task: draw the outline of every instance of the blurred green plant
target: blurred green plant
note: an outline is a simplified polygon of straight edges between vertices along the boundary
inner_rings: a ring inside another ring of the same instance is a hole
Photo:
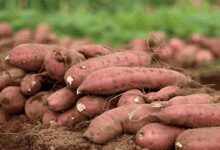
[[[160,30],[168,34],[169,37],[177,36],[181,38],[186,38],[191,34],[195,32],[199,32],[205,35],[212,36],[220,36],[220,10],[213,7],[208,1],[202,0],[202,4],[200,8],[197,8],[191,4],[191,0],[182,1],[174,0],[139,0],[135,1],[131,0],[64,0],[16,0],[10,1],[0,0],[0,20],[10,22],[16,31],[24,27],[33,28],[38,24],[42,22],[50,24],[59,35],[72,35],[76,37],[89,37],[99,43],[107,43],[117,45],[123,44],[136,37],[145,38],[152,30]]]

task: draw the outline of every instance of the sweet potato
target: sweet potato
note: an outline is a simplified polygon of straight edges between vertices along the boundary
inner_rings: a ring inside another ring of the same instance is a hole
[[[126,105],[131,104],[136,104],[134,103],[138,104],[142,104],[146,102],[145,101],[143,97],[143,94],[140,90],[136,89],[132,89],[130,90],[129,90],[123,93],[118,102],[118,106]]]
[[[64,126],[73,125],[81,122],[82,121],[86,120],[86,117],[81,114],[81,113],[77,111],[76,107],[73,107],[66,111],[61,114],[58,119],[57,126]]]
[[[178,91],[181,89],[177,86],[168,86],[166,87],[165,87],[161,89],[157,92],[152,92],[145,94],[144,98],[145,100],[145,102],[150,103],[154,101],[164,101],[168,100],[178,94]]]
[[[38,44],[21,44],[12,49],[6,57],[5,59],[11,64],[20,68],[24,69],[28,71],[36,71],[40,70],[43,66],[44,58],[48,52],[56,47],[57,46]]]
[[[151,56],[146,53],[141,51],[127,51],[125,52],[118,52],[113,54],[109,54],[109,55],[92,58],[72,66],[73,67],[69,68],[65,74],[64,78],[66,82],[67,85],[74,89],[75,89],[80,85],[87,75],[88,75],[92,72],[97,70],[109,67],[114,67],[126,66],[131,67],[140,66],[144,66],[149,64],[151,60]]]
[[[77,101],[76,106],[77,110],[83,115],[87,117],[93,117],[99,114],[100,114],[105,111],[113,108],[117,106],[116,105],[117,101],[113,99],[114,100],[111,100],[107,98],[95,96],[84,96]]]
[[[27,74],[21,81],[21,91],[26,95],[34,95],[38,93],[36,92],[39,92],[42,87],[42,80],[43,80],[41,76],[39,75],[41,74],[36,74],[30,73],[32,74]]]
[[[33,38],[32,35],[33,34],[31,30],[29,29],[24,29],[19,31],[15,34],[14,39],[15,43],[17,44],[26,43],[30,43]]]
[[[174,105],[189,104],[201,104],[214,103],[218,102],[219,96],[212,96],[208,94],[191,94],[193,95],[179,96],[175,97],[167,101],[159,101],[151,104],[154,106],[163,107],[165,107]]]
[[[158,55],[161,60],[167,61],[171,60],[174,56],[174,51],[171,47],[167,46],[165,46],[161,48]]]
[[[219,136],[220,131],[220,127],[212,127],[208,128],[204,128],[190,129],[186,130],[179,135],[176,140],[175,147],[176,150],[219,150],[220,148],[220,134]]]
[[[206,62],[210,62],[210,61],[214,60],[214,56],[210,51],[203,49],[204,50],[199,50],[195,55],[195,62],[198,64]]]
[[[42,119],[43,116],[45,112],[46,112],[50,109],[49,108],[47,104],[46,100],[49,96],[51,93],[47,91],[43,91],[31,97],[26,101],[25,106],[25,113],[27,117],[31,120],[35,120]]]
[[[101,45],[95,44],[90,44],[86,45],[82,45],[77,48],[77,51],[83,54],[86,58],[90,58],[94,57],[101,56],[113,53],[111,51],[105,47]]]
[[[164,108],[161,108],[157,113],[151,114],[150,113],[149,117],[155,117],[159,119],[162,122],[166,124],[178,126],[189,127],[195,128],[196,127],[209,127],[220,126],[220,117],[219,119],[220,111],[220,104],[218,103],[214,104],[186,104],[169,106]]]
[[[8,120],[8,115],[1,107],[0,109],[0,125],[4,123]]]
[[[11,25],[7,24],[9,23],[4,22],[0,22],[0,39],[3,38],[11,37],[13,33],[12,34],[12,29]]]
[[[157,88],[157,89],[172,85],[181,86],[179,87],[184,86],[188,84],[191,80],[183,74],[180,73],[175,71],[171,70],[156,68],[134,67],[110,67],[108,68],[99,70],[92,73],[86,77],[86,78],[82,83],[77,90],[79,94],[80,93],[99,94],[97,95],[111,94],[119,92],[128,90],[134,88],[148,88],[152,89]]]
[[[72,105],[76,103],[77,97],[76,93],[69,88],[67,87],[65,87],[61,89],[57,91],[56,91],[47,98],[47,102],[50,109],[54,111],[63,111],[67,109],[72,106]]]
[[[85,57],[81,54],[73,50],[68,50],[64,48],[60,48],[62,49],[55,49],[48,53],[46,56],[44,60],[44,65],[46,70],[51,78],[54,79],[59,80],[57,81],[63,80],[63,77],[67,69],[73,65],[74,65],[81,62],[85,60]]]
[[[59,114],[56,112],[49,110],[46,112],[45,112],[42,118],[42,123],[46,125],[49,125],[53,122],[57,122],[58,120]]]
[[[156,50],[160,48],[162,45],[163,47],[165,43],[166,44],[167,41],[167,37],[165,33],[158,31],[153,31],[153,33],[152,31],[147,39],[147,42],[149,46],[152,50]]]
[[[176,137],[185,129],[170,126],[158,123],[152,123],[144,126],[137,132],[135,142],[136,140],[136,144],[144,148],[146,148],[152,150],[169,150],[174,149],[175,145],[175,143]]]
[[[17,83],[19,84],[21,80],[26,74],[26,73],[24,70],[17,68],[12,67],[14,68],[9,68],[8,70],[1,72],[0,79],[0,91],[6,87],[12,85],[16,85]]]
[[[23,110],[25,103],[26,98],[24,96],[20,89],[20,87],[16,86],[10,86],[6,87],[6,88],[2,90],[1,95],[0,104],[3,109],[9,114],[14,114],[21,113]]]
[[[169,44],[168,42],[169,47],[173,49],[174,56],[180,53],[182,52],[180,51],[183,51],[186,45],[185,44],[182,40],[177,38],[172,38],[174,39],[170,39]]]
[[[149,47],[148,48],[147,44],[144,39],[140,39],[136,38],[136,39],[131,40],[126,47],[126,48],[134,50],[139,50],[148,51]]]
[[[149,105],[145,104],[132,104],[130,105],[126,105],[115,108],[105,112],[98,116],[94,119],[91,122],[87,130],[84,134],[84,137],[90,140],[95,143],[102,144],[103,144],[113,139],[117,136],[118,136],[124,132],[131,131],[134,133],[136,132],[144,125],[155,121],[154,118],[150,119],[151,118],[143,119],[142,117],[147,115],[150,113],[154,112],[154,111]]]
[[[56,34],[52,32],[52,31],[49,25],[47,24],[39,24],[36,29],[36,30],[34,34],[34,40],[38,43],[51,43],[56,42],[57,38]]]
[[[62,37],[59,41],[59,44],[61,47],[70,48],[73,41],[73,39],[72,38],[68,36],[66,36]]]

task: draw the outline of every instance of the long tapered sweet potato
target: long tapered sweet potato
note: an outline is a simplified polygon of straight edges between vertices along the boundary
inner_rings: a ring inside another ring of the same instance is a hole
[[[98,94],[101,95],[107,94],[111,94],[127,90],[134,88],[145,88],[152,89],[156,88],[159,89],[168,86],[172,85],[179,86],[184,86],[188,84],[191,80],[186,76],[183,74],[176,71],[165,69],[156,68],[134,67],[110,67],[108,68],[102,69],[94,72],[87,76],[85,80],[82,83],[77,90],[79,94],[80,93]]]
[[[84,116],[79,112],[78,111],[76,108],[77,107],[72,107],[74,108],[71,108],[61,114],[58,119],[57,126],[64,126],[73,125],[78,123],[87,119],[85,116]]]
[[[71,66],[81,62],[85,60],[85,57],[81,54],[73,50],[69,50],[62,48],[60,49],[55,49],[49,52],[46,56],[44,60],[44,65],[46,70],[51,78],[58,80],[58,81],[63,80],[63,77],[67,69],[71,67]]]
[[[44,59],[44,58],[48,52],[56,47],[56,46],[40,44],[22,44],[17,46],[10,51],[9,52],[5,59],[11,64],[18,67],[28,71],[37,71],[41,69],[43,65]]]
[[[103,144],[113,139],[123,133],[124,129],[126,131],[136,131],[136,132],[143,126],[148,123],[154,122],[156,120],[153,118],[145,118],[147,119],[142,118],[142,117],[154,112],[154,108],[153,110],[148,104],[133,104],[129,105],[126,105],[115,108],[105,112],[98,116],[94,119],[91,122],[88,129],[87,130],[84,134],[85,137],[95,143]]]
[[[211,127],[220,126],[220,116],[219,118],[220,112],[220,104],[218,103],[214,103],[216,104],[186,104],[169,106],[164,108],[161,108],[157,113],[148,115],[151,117],[156,117],[162,122],[166,124],[178,126],[189,127],[195,128],[196,127]]]
[[[47,99],[47,101],[49,108],[53,110],[54,111],[63,111],[67,109],[72,106],[72,105],[76,103],[77,99],[77,97],[76,93],[69,88],[67,87],[65,87],[51,94]]]
[[[92,72],[97,70],[109,67],[121,67],[125,66],[129,67],[142,66],[148,65],[150,63],[151,59],[150,55],[144,52],[140,51],[127,51],[125,52],[119,52],[103,56],[92,58],[72,66],[73,67],[69,68],[65,74],[64,78],[65,80],[67,85],[74,89],[76,89],[82,82],[86,77],[88,75]]]
[[[46,112],[50,109],[49,108],[47,104],[46,100],[49,96],[51,93],[47,91],[43,91],[31,97],[26,101],[25,106],[25,113],[27,117],[31,120],[43,119],[42,118],[43,116],[45,112]]]
[[[145,103],[144,97],[142,92],[140,90],[136,89],[133,89],[129,90],[123,93],[118,102],[118,106],[126,105],[131,104],[136,104],[134,103],[138,104],[142,104]]]
[[[186,130],[179,135],[176,140],[175,147],[176,150],[219,150],[220,148],[220,127],[211,127],[209,128],[204,128],[190,129]]]
[[[18,83],[19,84],[21,80],[26,74],[27,73],[23,70],[18,68],[9,68],[9,69],[2,72],[1,71],[0,80],[0,91],[6,87],[12,85],[16,84],[15,85]]]
[[[77,110],[83,115],[87,117],[93,117],[99,114],[100,114],[105,111],[113,108],[116,107],[117,102],[118,101],[114,99],[112,100],[104,97],[92,96],[84,96],[77,101],[76,106]]]
[[[136,144],[144,148],[146,148],[152,150],[170,150],[174,148],[175,147],[175,143],[176,137],[185,129],[169,126],[164,124],[158,123],[152,123],[144,126],[137,132],[135,142],[136,140]]]
[[[189,104],[201,104],[214,103],[219,102],[219,96],[212,96],[208,94],[191,94],[193,95],[179,96],[175,97],[167,101],[159,101],[151,104],[154,106],[163,107],[165,107],[174,105]]]
[[[178,91],[181,89],[177,86],[168,86],[166,87],[165,87],[161,89],[157,92],[152,92],[148,93],[144,96],[145,100],[145,102],[150,103],[154,101],[164,101],[168,100],[178,94]]]
[[[98,56],[101,56],[113,53],[108,49],[105,47],[101,45],[95,44],[89,44],[87,45],[82,45],[77,48],[77,51],[83,54],[86,58],[90,58]]]

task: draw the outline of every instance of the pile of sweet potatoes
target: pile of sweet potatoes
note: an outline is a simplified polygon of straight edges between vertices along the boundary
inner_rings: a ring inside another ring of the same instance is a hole
[[[169,69],[158,67],[153,67],[152,61],[154,53],[158,44],[156,37],[149,39],[147,47],[143,41],[135,40],[121,51],[99,44],[95,44],[90,41],[75,41],[71,38],[64,38],[58,42],[56,37],[47,25],[42,24],[37,27],[35,33],[30,34],[28,29],[17,34],[25,38],[31,37],[35,38],[38,43],[25,43],[15,46],[6,53],[4,60],[7,65],[0,74],[0,124],[4,123],[12,117],[10,116],[24,113],[30,121],[38,121],[47,126],[54,125],[58,127],[74,125],[84,121],[91,121],[83,136],[86,139],[98,144],[104,144],[112,140],[125,133],[134,135],[135,143],[143,148],[154,150],[168,150],[176,148],[177,150],[204,149],[220,149],[220,137],[217,133],[220,125],[220,108],[219,97],[215,92],[209,93],[200,92],[188,94],[184,94],[185,88],[193,84],[194,81],[188,76],[181,72]],[[181,53],[186,46],[183,42],[177,39],[174,39],[169,42],[169,52],[171,56]],[[160,33],[155,33],[155,36],[160,37],[159,43],[167,39]],[[1,33],[5,36],[10,36],[10,33]],[[166,54],[162,55],[165,59]],[[196,48],[191,46],[190,49]]]

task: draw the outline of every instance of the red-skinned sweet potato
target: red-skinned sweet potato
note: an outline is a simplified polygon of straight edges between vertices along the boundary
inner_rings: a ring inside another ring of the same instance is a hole
[[[144,126],[137,132],[135,142],[136,140],[136,144],[144,148],[146,148],[152,150],[170,150],[174,148],[175,147],[175,143],[176,137],[185,129],[169,126],[164,124],[156,123],[152,123]]]
[[[107,98],[95,96],[84,96],[77,101],[76,106],[77,110],[83,115],[87,117],[93,117],[99,114],[100,114],[105,111],[113,108],[116,107],[117,100],[113,99],[113,100]]]
[[[154,118],[145,118],[147,119],[142,118],[142,117],[154,112],[154,111],[149,105],[145,104],[132,104],[130,105],[126,105],[115,108],[105,112],[98,116],[94,119],[91,122],[88,129],[87,130],[84,134],[84,137],[94,142],[95,143],[103,144],[113,139],[123,133],[123,131],[126,132],[134,133],[138,131],[143,125],[156,121]]]
[[[165,69],[156,68],[134,67],[110,67],[104,69],[98,70],[92,73],[86,77],[86,78],[81,84],[77,90],[78,92],[76,93],[85,93],[101,95],[117,93],[118,92],[125,91],[134,88],[142,88],[155,89],[153,88],[159,89],[168,86],[172,85],[179,86],[184,86],[188,84],[191,80],[191,79],[183,74],[176,71]]]
[[[11,37],[13,33],[12,32],[12,28],[8,23],[4,22],[0,22],[0,40],[2,38],[6,38]]]
[[[8,119],[9,118],[7,113],[1,108],[0,109],[0,125],[6,122]]]
[[[132,89],[130,90],[129,90],[123,93],[118,102],[118,106],[133,104],[141,104],[145,103],[145,101],[143,97],[143,94],[140,90],[136,89]]]
[[[132,40],[127,44],[126,48],[134,50],[142,50],[147,52],[149,50],[149,46],[148,48],[146,41],[143,39],[139,39],[137,38]]]
[[[8,70],[1,72],[0,79],[0,91],[6,87],[8,86],[20,84],[21,79],[26,75],[26,72],[24,70],[17,68],[9,68]]]
[[[190,129],[186,130],[179,135],[176,140],[175,147],[176,150],[219,150],[220,148],[220,127],[211,127],[209,128],[204,128]]]
[[[24,29],[19,31],[15,34],[14,39],[14,40],[16,44],[26,43],[30,43],[32,40],[33,39],[32,34],[33,34],[31,30],[29,29]]]
[[[30,71],[36,71],[40,70],[43,66],[44,58],[48,52],[56,47],[57,46],[38,44],[22,44],[17,46],[10,51],[9,52],[5,59],[11,64],[25,70]]]
[[[48,107],[46,99],[48,98],[51,93],[47,91],[43,91],[31,97],[26,101],[25,106],[25,113],[27,117],[31,120],[38,120],[42,119],[43,116],[45,112],[47,112],[49,109],[49,107]]]
[[[92,72],[97,70],[109,67],[116,67],[125,66],[129,67],[142,66],[148,65],[150,63],[151,59],[150,55],[144,52],[140,51],[127,51],[125,52],[119,52],[103,56],[92,58],[72,66],[73,67],[69,68],[65,74],[64,78],[66,82],[67,85],[74,89],[76,89],[82,82],[86,77],[88,75]]]
[[[206,62],[210,62],[210,61],[214,60],[214,56],[210,51],[203,49],[204,50],[199,50],[195,55],[195,62],[198,64]]]
[[[164,101],[168,100],[173,97],[177,95],[179,90],[181,89],[177,86],[168,86],[166,87],[165,87],[161,89],[157,92],[152,92],[145,94],[144,99],[145,97],[145,102],[150,103],[154,101]]]
[[[77,107],[72,107],[74,108],[71,108],[61,114],[58,119],[57,126],[64,126],[73,125],[81,122],[82,121],[86,120],[86,117],[84,116],[79,112],[78,111],[76,108]]]
[[[85,60],[85,57],[81,54],[77,52],[74,50],[68,50],[64,48],[60,48],[62,49],[55,49],[48,53],[45,58],[44,61],[44,65],[46,70],[51,78],[55,79],[59,81],[63,80],[63,77],[67,69],[71,67],[71,66],[81,62]]]
[[[186,104],[169,106],[164,108],[161,108],[157,113],[151,114],[149,116],[150,118],[155,117],[159,119],[163,123],[176,126],[189,127],[195,128],[196,127],[209,127],[220,126],[220,117],[219,119],[220,111],[220,104],[218,103],[214,104]]]
[[[77,50],[79,52],[83,54],[86,58],[90,58],[94,57],[101,56],[113,53],[109,50],[109,49],[101,45],[95,44],[90,44],[86,45],[83,45],[78,47]]]
[[[76,93],[69,88],[68,87],[64,87],[64,88],[58,90],[53,93],[47,98],[47,102],[50,109],[54,111],[63,111],[67,109],[72,106],[72,105],[76,103],[78,97],[77,97]]]
[[[22,112],[25,104],[26,99],[20,89],[20,87],[16,86],[10,86],[6,87],[6,88],[2,90],[1,94],[0,103],[1,107],[9,114],[17,114]]]
[[[42,118],[42,123],[46,125],[49,125],[54,122],[57,122],[59,117],[59,113],[49,110],[46,112],[45,112]]]

